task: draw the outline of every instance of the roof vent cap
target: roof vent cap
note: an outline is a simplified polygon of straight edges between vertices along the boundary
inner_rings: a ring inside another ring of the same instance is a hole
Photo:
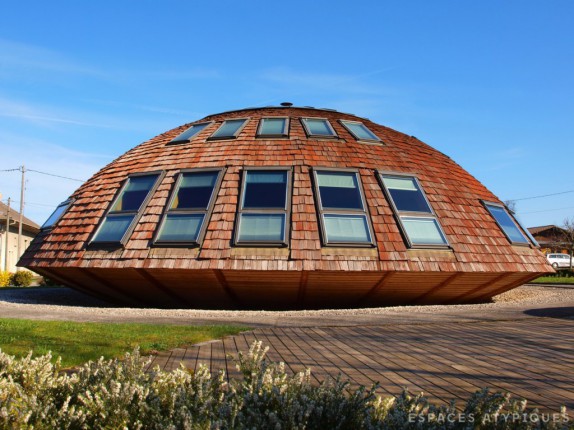
[[[284,107],[290,107],[294,104],[290,102],[282,102],[280,105]]]

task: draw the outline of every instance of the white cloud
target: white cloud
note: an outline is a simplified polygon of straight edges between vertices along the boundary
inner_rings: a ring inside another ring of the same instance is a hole
[[[355,75],[336,74],[296,71],[289,68],[281,67],[264,70],[261,74],[261,78],[274,82],[293,86],[332,90],[336,88],[343,91],[352,92],[369,92],[373,90],[373,86],[364,83],[365,78],[383,73],[392,70],[392,68],[387,68]]]
[[[26,168],[68,177],[85,180],[90,177],[106,164],[112,161],[113,157],[97,154],[72,150],[55,144],[37,139],[24,138],[12,135],[0,134],[0,151],[3,155],[0,162],[0,170],[15,168],[25,164]],[[80,182],[44,175],[34,172],[27,172],[26,177],[26,191],[25,202],[28,202],[23,214],[40,224],[48,217],[58,203],[64,200],[80,186]],[[0,191],[4,203],[9,196],[16,202],[20,200],[20,187],[21,179],[20,172],[0,172]],[[15,203],[14,207],[19,208],[19,203]]]
[[[87,121],[80,119],[76,113],[65,112],[60,109],[53,106],[46,106],[38,104],[34,104],[2,98],[0,98],[0,116],[4,117],[21,119],[39,125],[48,125],[51,123],[79,125],[79,126],[100,127],[110,128],[107,124]]]
[[[106,75],[103,71],[79,63],[58,52],[33,45],[16,42],[4,39],[0,39],[0,71],[5,74],[17,72],[24,70],[32,70],[35,72],[42,70],[48,72],[89,75],[102,77]]]

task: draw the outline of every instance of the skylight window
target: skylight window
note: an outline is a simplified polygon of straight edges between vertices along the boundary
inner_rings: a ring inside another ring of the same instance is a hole
[[[302,118],[301,120],[305,130],[308,137],[337,137],[336,133],[327,119],[315,118]]]
[[[210,136],[209,140],[224,139],[233,139],[237,137],[243,128],[247,121],[247,119],[235,119],[224,121],[222,125]]]
[[[411,176],[393,175],[381,174],[380,176],[387,196],[398,220],[401,228],[407,240],[409,247],[447,247],[448,243],[440,225],[417,179]]]
[[[359,141],[380,142],[381,140],[370,130],[362,123],[360,122],[341,120],[341,124]]]
[[[370,225],[365,208],[364,198],[362,194],[358,172],[340,171],[330,171],[314,170],[316,189],[316,195],[318,199],[323,241],[327,245],[372,245],[372,237]]]
[[[123,187],[93,238],[91,243],[124,243],[127,239],[128,233],[135,224],[135,222],[141,215],[141,213],[158,181],[159,173],[130,176]]]
[[[289,224],[290,180],[291,174],[290,170],[284,169],[263,170],[255,169],[248,169],[243,172],[242,188],[238,218],[238,227],[236,233],[236,244],[247,244],[264,245],[268,244],[287,245],[287,239],[288,235],[287,228]]]
[[[485,206],[509,240],[513,244],[528,245],[529,241],[522,232],[506,210],[503,205],[489,202],[483,202]]]
[[[189,128],[185,131],[169,142],[167,144],[174,144],[187,143],[195,136],[205,128],[211,124],[211,122],[207,122],[203,123],[195,124]]]
[[[179,175],[155,239],[155,244],[199,244],[203,238],[206,222],[213,206],[215,192],[220,182],[221,170],[211,170],[209,171],[194,171],[184,172]]]
[[[63,215],[67,210],[71,204],[73,200],[66,200],[58,205],[57,207],[41,227],[41,230],[47,229],[52,227]]]
[[[285,117],[275,117],[271,118],[262,118],[259,123],[257,134],[258,137],[283,137],[288,136],[289,123],[289,119]]]

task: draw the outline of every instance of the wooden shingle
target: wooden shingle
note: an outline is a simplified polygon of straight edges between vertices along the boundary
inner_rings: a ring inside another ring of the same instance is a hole
[[[533,246],[512,245],[480,200],[501,203],[487,188],[447,156],[417,139],[362,118],[329,110],[292,107],[271,107],[235,111],[211,115],[196,122],[213,122],[186,143],[170,145],[170,141],[192,125],[186,124],[163,133],[133,148],[99,171],[72,195],[73,204],[52,229],[39,234],[22,257],[20,264],[32,270],[37,269],[83,291],[101,291],[101,295],[125,298],[135,294],[134,300],[155,303],[150,298],[161,294],[163,305],[227,307],[256,306],[286,307],[317,306],[332,304],[369,306],[418,300],[426,302],[462,302],[488,298],[490,294],[551,271],[543,255]],[[241,187],[241,175],[244,167],[287,166],[292,169],[292,189],[288,245],[282,253],[269,248],[236,251],[233,241]],[[360,176],[366,202],[366,210],[374,235],[372,248],[347,248],[341,251],[325,246],[321,238],[320,223],[312,176],[313,168],[354,169]],[[179,171],[197,168],[221,168],[224,172],[200,247],[164,248],[154,247],[152,243]],[[409,248],[377,176],[379,171],[409,174],[417,177],[449,242],[449,249],[413,250]],[[130,174],[163,170],[165,175],[149,200],[127,241],[116,249],[95,249],[90,241],[119,190]],[[290,118],[289,137],[257,138],[256,131],[260,118],[285,115]],[[303,117],[327,118],[337,133],[337,138],[307,138],[300,121]],[[250,118],[236,139],[208,140],[210,136],[226,119]],[[381,143],[358,142],[338,120],[360,121],[381,139]],[[457,272],[464,274],[449,283],[444,283]],[[336,289],[336,297],[329,298],[330,287]],[[380,279],[389,274],[398,274],[385,280]]]

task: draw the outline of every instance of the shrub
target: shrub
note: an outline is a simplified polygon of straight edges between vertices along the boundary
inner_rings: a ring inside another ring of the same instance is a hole
[[[574,270],[567,269],[563,269],[558,271],[556,272],[558,273],[554,274],[557,277],[574,277]]]
[[[41,277],[40,284],[42,286],[50,287],[59,286],[60,284],[60,283],[50,278],[46,277]]]
[[[0,287],[8,287],[10,284],[10,280],[12,275],[10,272],[6,271],[0,271]]]
[[[15,286],[26,287],[30,286],[33,280],[34,276],[32,272],[22,270],[15,273],[11,275],[10,281],[11,285]]]
[[[89,362],[71,374],[62,372],[59,360],[52,365],[50,354],[32,359],[31,352],[26,358],[16,359],[0,352],[0,429],[18,429],[23,428],[46,429],[60,428],[73,429],[209,429],[404,429],[567,429],[569,424],[565,409],[553,416],[553,420],[536,419],[538,412],[526,410],[526,401],[512,399],[507,395],[482,390],[474,394],[463,409],[457,410],[454,403],[437,407],[431,404],[421,395],[412,395],[406,389],[400,396],[384,398],[375,395],[375,387],[348,391],[348,382],[337,379],[324,382],[318,386],[311,385],[309,370],[292,375],[286,373],[284,364],[269,363],[264,359],[265,353],[260,343],[254,343],[246,355],[240,354],[237,364],[243,378],[228,382],[223,372],[213,377],[205,365],[192,373],[182,367],[174,372],[164,372],[157,367],[151,372],[145,372],[149,361],[141,358],[137,350],[120,360]],[[466,422],[456,418],[465,416]]]

